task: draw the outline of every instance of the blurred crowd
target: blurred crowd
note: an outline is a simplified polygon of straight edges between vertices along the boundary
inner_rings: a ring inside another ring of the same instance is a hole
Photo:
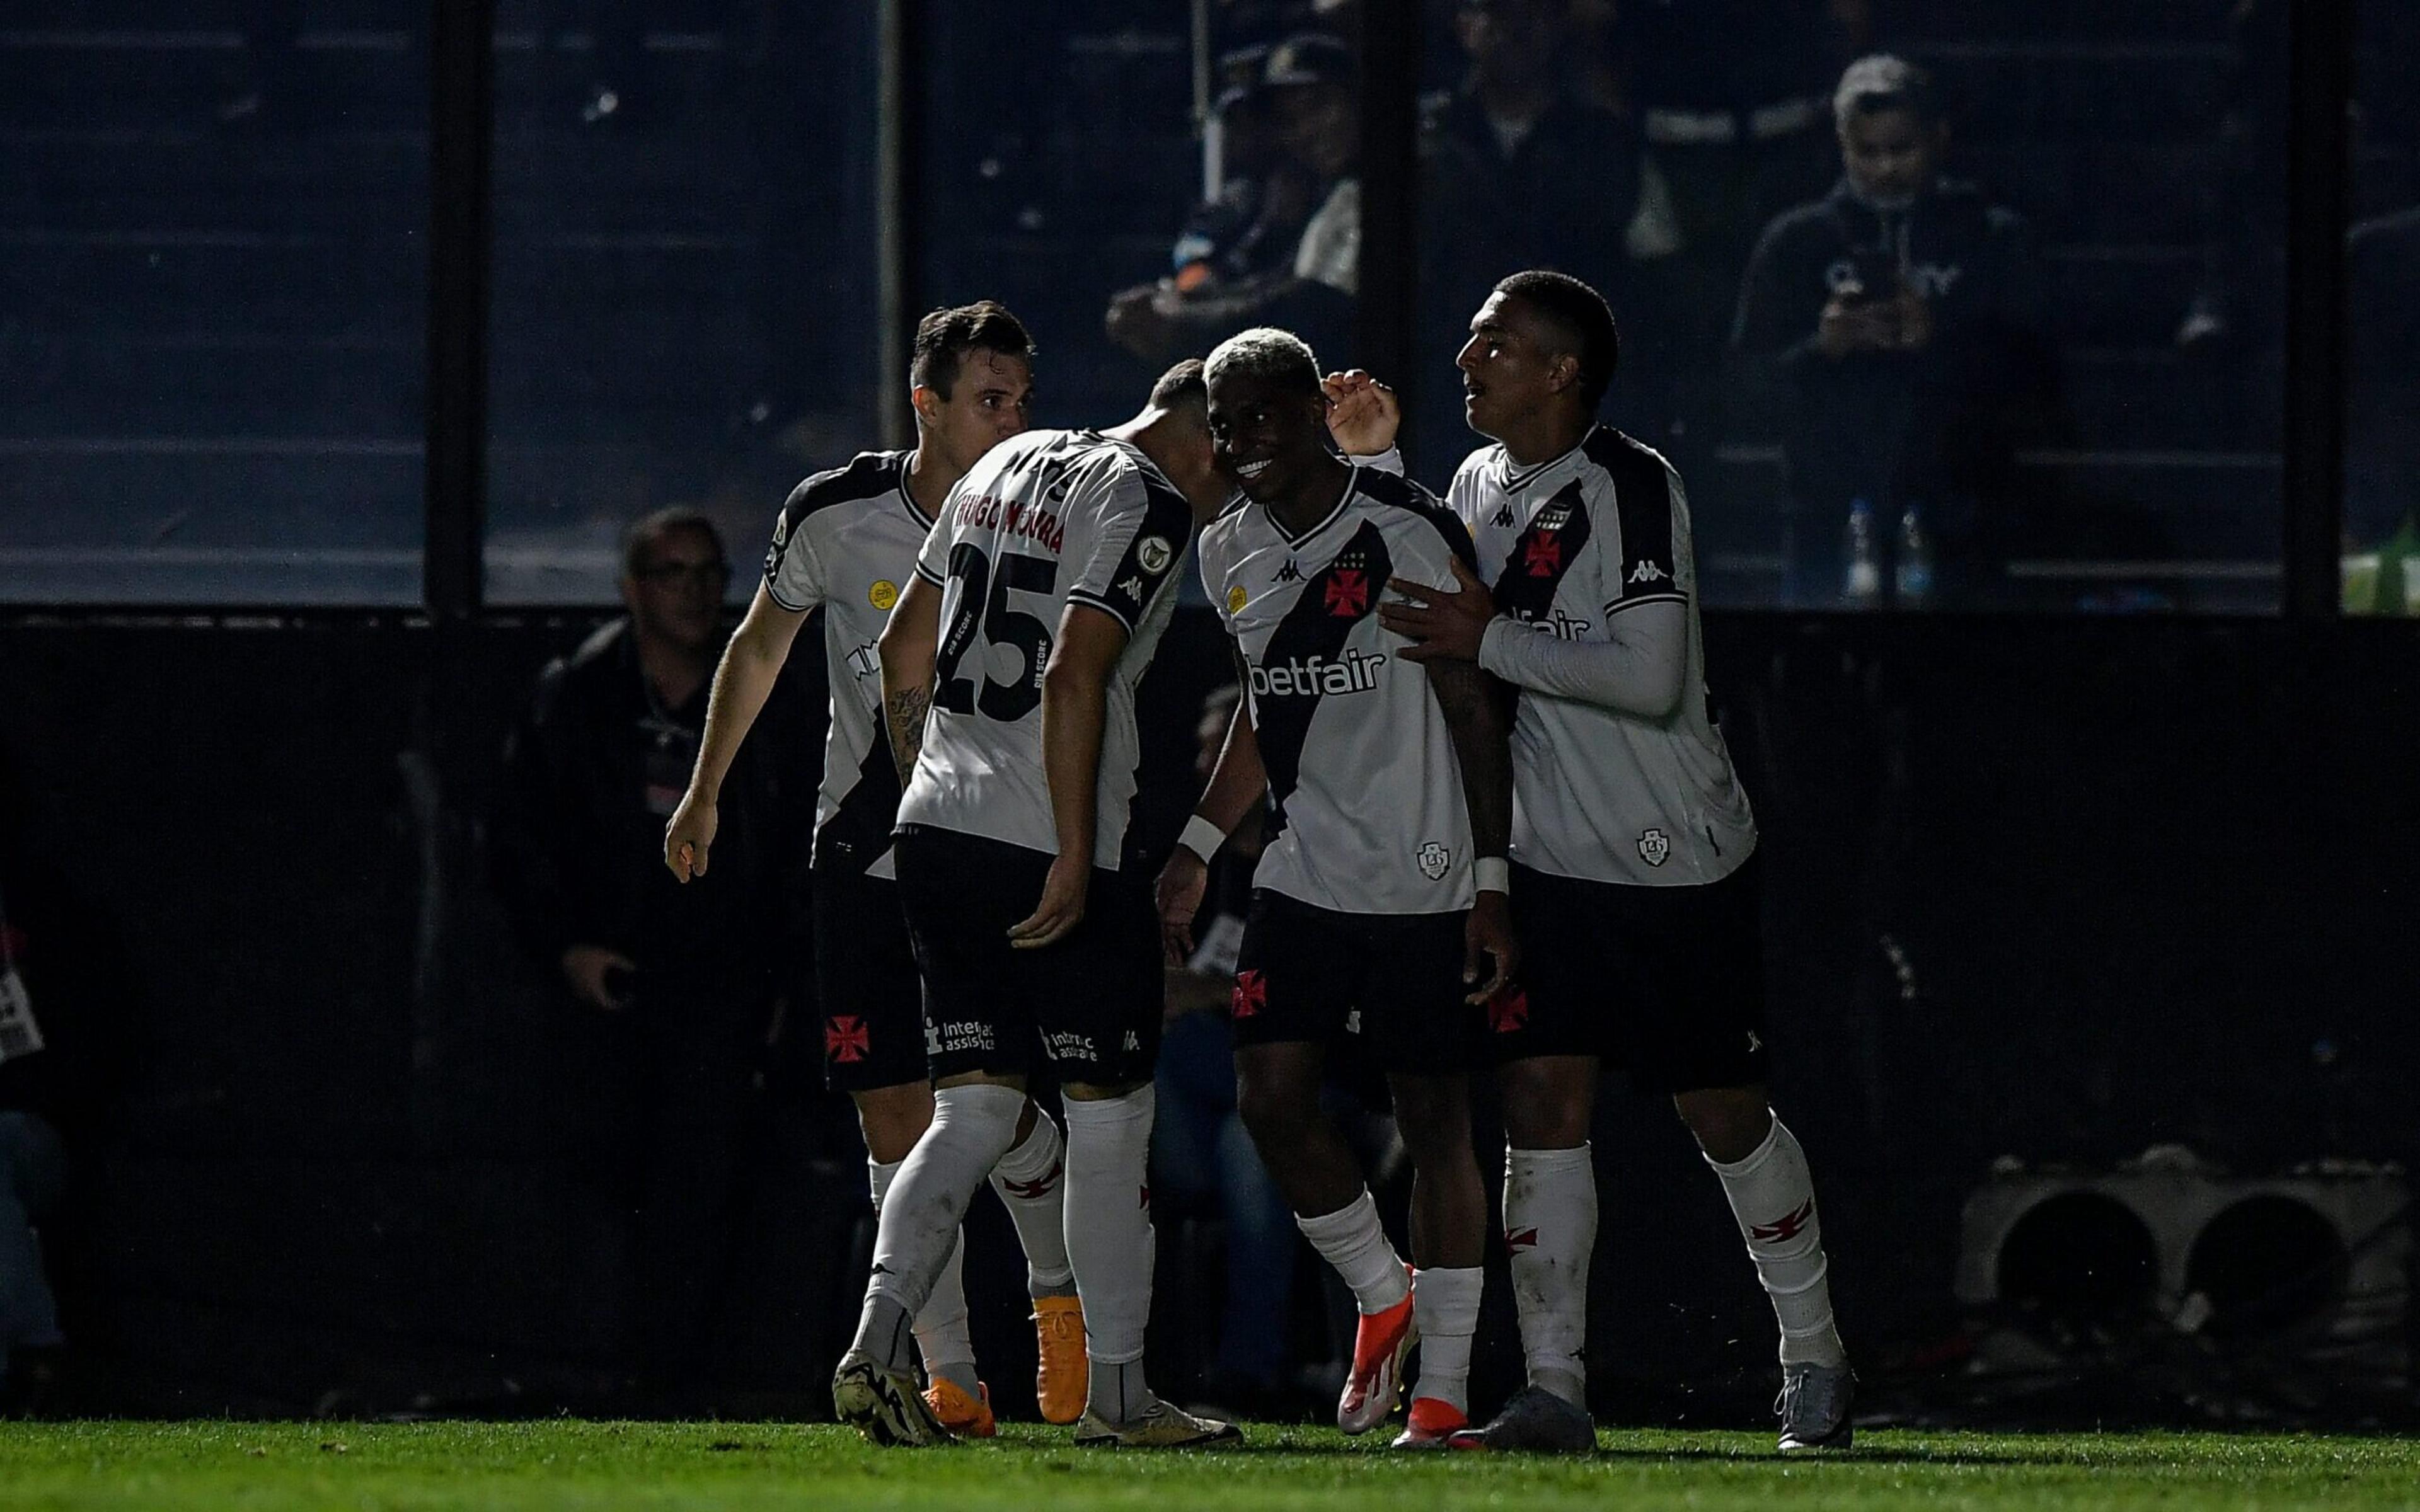
[[[1523,266],[1566,270],[1607,292],[1623,330],[1615,414],[1716,495],[1700,502],[1716,538],[1758,542],[1779,576],[1758,598],[1813,607],[1981,605],[2006,600],[2012,558],[2077,553],[2123,534],[2103,521],[2077,527],[2019,453],[2074,440],[2062,393],[2062,347],[2078,346],[2028,214],[1997,185],[1961,171],[1958,94],[1908,57],[1956,31],[1935,7],[1916,17],[1884,0],[1431,0],[1419,144],[1416,404],[1407,427],[1416,465],[1441,481],[1469,445],[1450,365],[1462,318],[1498,276]],[[1220,92],[1205,127],[1205,196],[1171,241],[1167,271],[1108,301],[1107,333],[1138,357],[1160,362],[1264,321],[1303,332],[1323,352],[1354,353],[1360,233],[1358,29],[1377,20],[1371,7],[1305,2],[1221,5]],[[2178,48],[2216,50],[2206,183],[2140,183],[2142,195],[2188,200],[2174,217],[2201,246],[2199,277],[2166,289],[2171,352],[2174,397],[2227,418],[2199,441],[2238,454],[2274,449],[2281,401],[2286,215],[2286,6],[2242,0],[2177,8]],[[2393,339],[2412,280],[2394,217],[2356,229],[2353,272],[2357,332],[2347,545],[2375,547],[2413,505],[2407,428],[2389,418],[2410,388],[2411,344]],[[2360,126],[2371,145],[2409,155],[2411,113],[2390,88],[2371,86]],[[2371,64],[2411,54],[2405,8],[2365,7],[2362,56]],[[1777,446],[1781,486],[1768,502],[1714,466]],[[2069,120],[2026,122],[2027,135],[2102,131],[2115,150],[2125,133],[2083,99]]]

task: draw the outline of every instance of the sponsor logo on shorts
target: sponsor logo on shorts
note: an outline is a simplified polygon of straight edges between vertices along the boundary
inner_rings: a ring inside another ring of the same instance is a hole
[[[1092,1037],[1072,1032],[1063,1031],[1044,1035],[1045,1050],[1054,1061],[1080,1060],[1089,1062],[1097,1057]]]
[[[1512,1033],[1525,1026],[1528,1011],[1526,991],[1516,985],[1509,984],[1497,992],[1490,999],[1487,1006],[1490,1028],[1495,1033]]]
[[[1652,867],[1659,867],[1665,864],[1670,853],[1670,839],[1661,828],[1649,828],[1641,833],[1637,841],[1637,849],[1642,858]]]
[[[870,1053],[870,1029],[861,1017],[855,1015],[836,1015],[828,1019],[824,1033],[825,1048],[828,1058],[838,1063],[855,1063],[864,1061]]]
[[[1450,869],[1452,862],[1452,851],[1439,842],[1433,841],[1423,843],[1416,853],[1416,861],[1422,874],[1432,881],[1442,879]]]
[[[1357,1007],[1348,1011],[1343,1026],[1345,1034],[1357,1035],[1362,1031],[1361,1011]]]
[[[927,1022],[926,1036],[928,1055],[970,1051],[987,1052],[997,1048],[992,1026],[982,1022],[963,1022],[934,1024]]]

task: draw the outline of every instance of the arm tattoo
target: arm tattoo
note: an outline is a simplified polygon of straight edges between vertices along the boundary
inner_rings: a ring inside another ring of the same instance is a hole
[[[930,703],[930,689],[922,686],[894,690],[885,701],[885,712],[890,742],[903,792],[910,781],[920,752]]]

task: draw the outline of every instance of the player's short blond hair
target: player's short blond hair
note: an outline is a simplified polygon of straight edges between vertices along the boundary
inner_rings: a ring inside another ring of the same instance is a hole
[[[1323,395],[1318,362],[1311,347],[1294,332],[1272,327],[1258,327],[1236,333],[1213,349],[1204,364],[1204,382],[1214,383],[1229,372],[1300,390],[1314,397]]]

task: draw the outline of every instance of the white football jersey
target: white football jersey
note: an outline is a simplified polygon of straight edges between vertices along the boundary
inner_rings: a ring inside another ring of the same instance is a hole
[[[1499,610],[1541,632],[1577,641],[1607,641],[1617,615],[1642,603],[1680,601],[1687,606],[1687,661],[1678,708],[1659,722],[1585,702],[1521,688],[1512,742],[1515,781],[1512,856],[1532,869],[1558,875],[1642,885],[1700,884],[1722,878],[1747,858],[1757,841],[1754,819],[1707,700],[1688,511],[1679,477],[1659,454],[1611,427],[1599,425],[1573,451],[1539,467],[1516,469],[1499,444],[1473,453],[1456,473],[1448,499],[1474,537],[1481,575],[1494,589]]]
[[[1098,772],[1094,866],[1115,871],[1121,864],[1140,757],[1133,694],[1175,606],[1175,567],[1185,554],[1192,520],[1186,498],[1137,447],[1093,431],[1032,431],[994,447],[955,486],[914,568],[943,591],[932,709],[920,757],[900,807],[899,821],[970,832],[1055,856],[1059,847],[1042,755],[1042,680],[1066,606],[1085,604],[1116,617],[1131,636],[1110,679]]]
[[[1269,780],[1270,825],[1252,884],[1319,907],[1351,914],[1426,914],[1468,908],[1473,901],[1471,837],[1465,787],[1449,730],[1423,667],[1400,655],[1408,642],[1382,627],[1375,614],[1390,577],[1450,588],[1452,554],[1470,555],[1466,532],[1426,489],[1399,476],[1357,467],[1343,498],[1325,521],[1291,538],[1264,506],[1247,501],[1232,509],[1203,531],[1201,552],[1204,587],[1243,653],[1254,733]]]
[[[763,569],[767,593],[783,608],[799,612],[822,609],[831,717],[816,813],[814,864],[888,879],[893,876],[890,850],[901,789],[882,722],[877,640],[932,524],[907,489],[908,452],[862,453],[845,467],[814,475],[793,489],[777,521]]]

